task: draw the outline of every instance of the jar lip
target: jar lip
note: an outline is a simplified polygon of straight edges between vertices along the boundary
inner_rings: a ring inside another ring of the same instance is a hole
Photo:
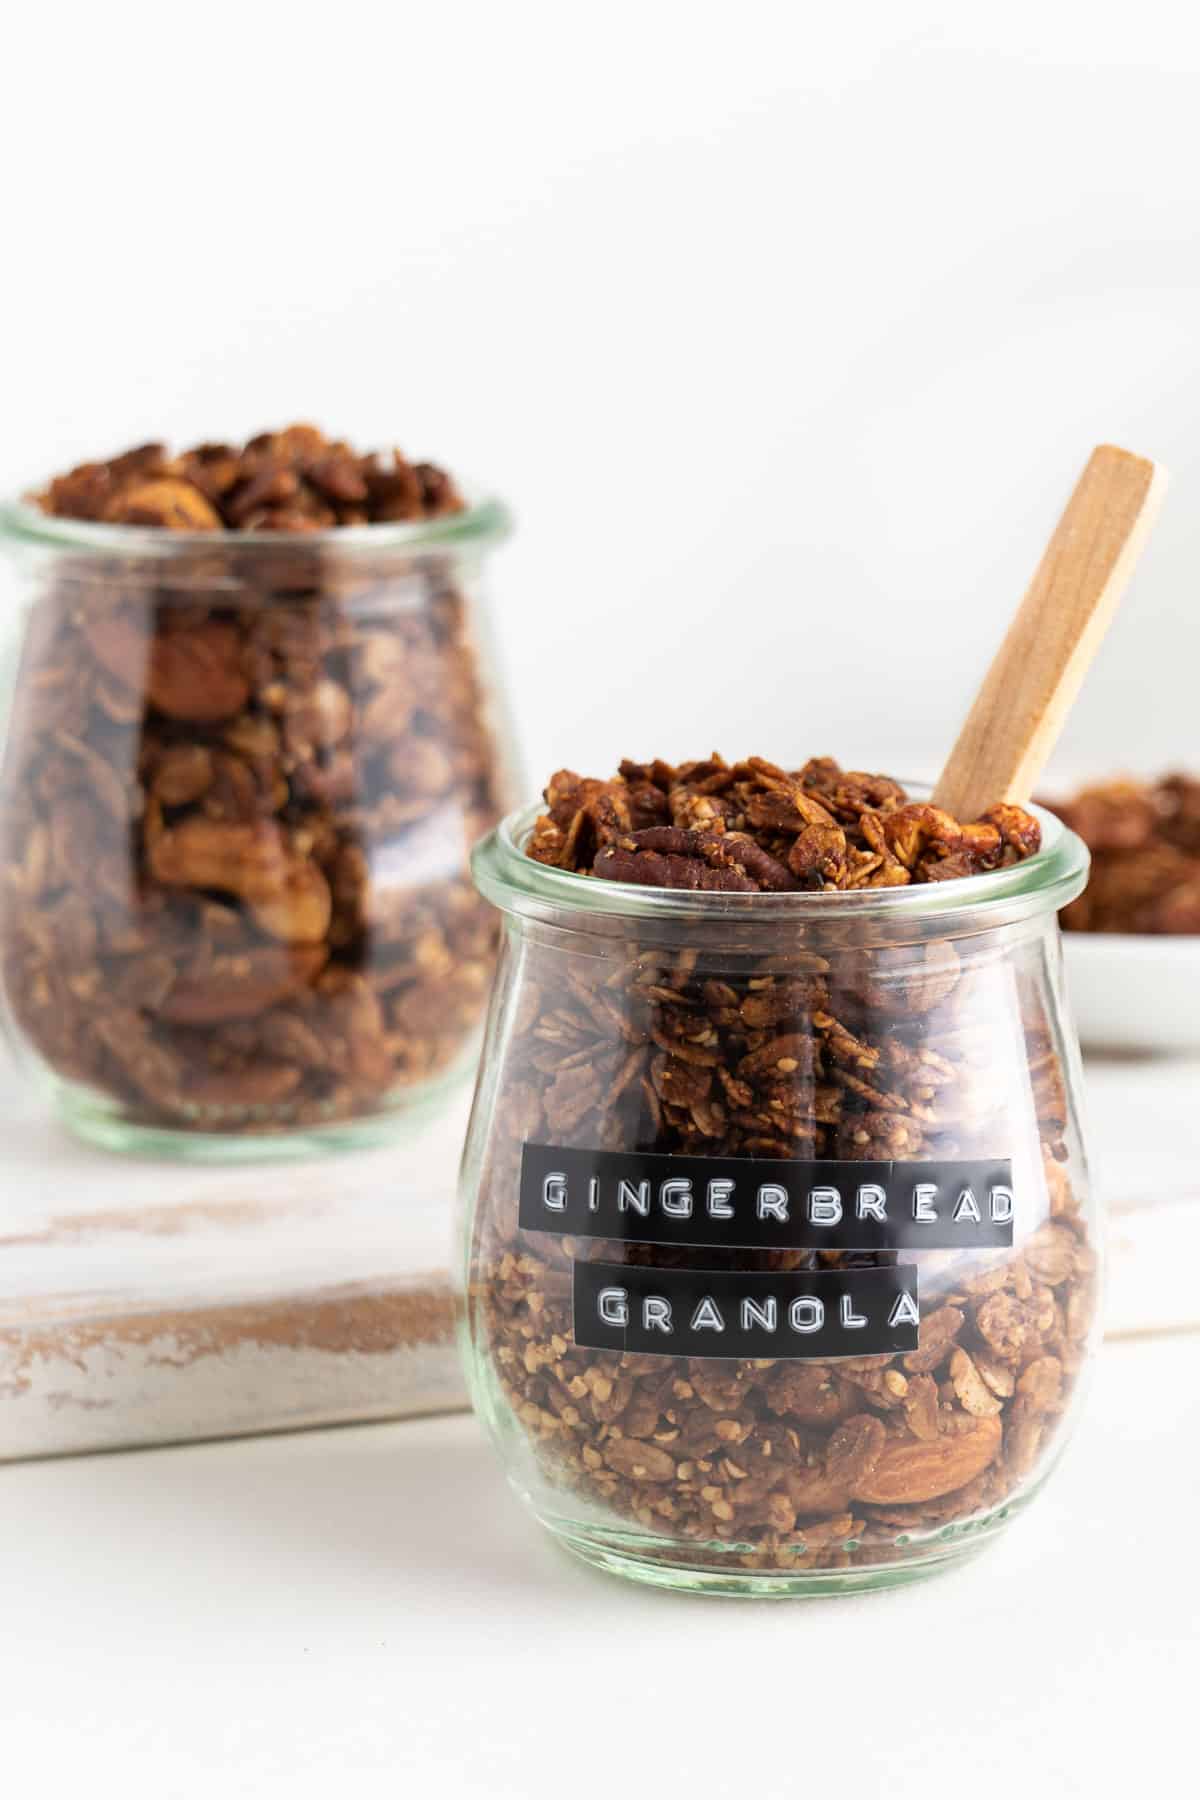
[[[466,509],[432,519],[334,527],[310,533],[214,531],[187,532],[63,517],[43,512],[30,498],[19,496],[0,501],[0,543],[9,548],[32,546],[50,549],[83,550],[124,559],[154,558],[219,548],[242,557],[264,552],[277,556],[281,550],[317,550],[335,555],[372,556],[392,550],[409,552],[429,548],[453,548],[498,543],[510,534],[514,518],[499,496],[467,487]]]
[[[1036,913],[1056,911],[1082,891],[1091,862],[1083,841],[1043,806],[1027,805],[1042,827],[1042,846],[1035,855],[1004,869],[942,882],[920,883],[902,887],[812,892],[763,892],[693,891],[634,885],[552,868],[531,859],[523,848],[535,819],[546,809],[541,800],[512,812],[474,847],[472,869],[478,889],[501,910],[541,918],[557,913],[651,920],[685,920],[738,926],[809,925],[940,920],[951,930],[956,923],[998,923]],[[903,783],[912,799],[927,799],[932,790],[926,783]]]

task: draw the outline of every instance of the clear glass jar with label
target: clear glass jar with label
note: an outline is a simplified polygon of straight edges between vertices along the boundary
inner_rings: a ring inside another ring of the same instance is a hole
[[[475,851],[476,883],[506,917],[502,952],[464,1165],[463,1317],[474,1398],[516,1489],[558,1539],[593,1564],[668,1587],[765,1596],[850,1591],[917,1579],[983,1547],[1034,1495],[1071,1431],[1095,1337],[1100,1244],[1079,1132],[1077,1047],[1064,1009],[1056,912],[1086,881],[1087,854],[1077,837],[1042,812],[1043,849],[1010,869],[936,884],[845,893],[711,893],[636,887],[550,869],[524,855],[534,811],[507,819]]]

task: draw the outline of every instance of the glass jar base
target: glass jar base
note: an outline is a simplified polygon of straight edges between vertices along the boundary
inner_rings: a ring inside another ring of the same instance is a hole
[[[973,1558],[1000,1535],[1013,1509],[1006,1507],[987,1518],[951,1528],[930,1540],[890,1548],[895,1559],[859,1567],[768,1569],[739,1566],[737,1551],[722,1550],[704,1561],[704,1546],[697,1546],[694,1561],[681,1546],[660,1547],[600,1531],[566,1527],[539,1514],[540,1522],[568,1552],[594,1567],[634,1582],[680,1592],[753,1599],[793,1599],[881,1591],[928,1579]],[[728,1566],[721,1566],[720,1557],[728,1557]]]
[[[112,1153],[204,1164],[219,1164],[297,1160],[386,1144],[422,1128],[437,1115],[472,1076],[477,1051],[473,1046],[469,1056],[460,1060],[440,1076],[400,1092],[384,1109],[361,1117],[293,1125],[251,1121],[228,1130],[198,1122],[194,1129],[153,1125],[130,1118],[116,1106],[88,1090],[64,1083],[55,1083],[53,1096],[56,1108],[67,1129],[79,1139]]]

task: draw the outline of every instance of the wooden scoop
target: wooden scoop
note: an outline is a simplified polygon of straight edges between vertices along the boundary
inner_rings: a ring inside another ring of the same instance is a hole
[[[1023,805],[1030,796],[1147,539],[1167,483],[1163,467],[1112,445],[1095,449],[1048,544],[1032,582],[983,681],[934,792],[933,802],[961,820],[973,820],[998,800]]]

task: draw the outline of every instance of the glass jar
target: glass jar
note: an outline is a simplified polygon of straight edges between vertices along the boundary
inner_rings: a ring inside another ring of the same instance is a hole
[[[21,502],[0,509],[0,538],[15,555],[31,600],[9,678],[13,689],[0,790],[0,971],[11,1034],[49,1080],[70,1127],[105,1146],[207,1159],[288,1154],[384,1136],[471,1068],[492,968],[495,921],[469,881],[467,848],[511,803],[510,733],[498,708],[491,651],[481,636],[479,577],[482,557],[509,529],[504,507],[489,499],[456,514],[417,524],[380,524],[304,535],[170,532],[49,517]]]
[[[1099,1243],[1079,1134],[1077,1049],[1064,1009],[1056,912],[1085,883],[1088,857],[1079,839],[1042,811],[1042,851],[1003,871],[930,885],[820,894],[696,892],[635,887],[548,868],[522,853],[535,810],[506,820],[474,853],[476,883],[507,917],[464,1167],[464,1319],[473,1395],[517,1490],[556,1537],[591,1563],[666,1587],[781,1596],[876,1587],[918,1578],[981,1547],[1034,1493],[1068,1436],[1094,1339]]]

